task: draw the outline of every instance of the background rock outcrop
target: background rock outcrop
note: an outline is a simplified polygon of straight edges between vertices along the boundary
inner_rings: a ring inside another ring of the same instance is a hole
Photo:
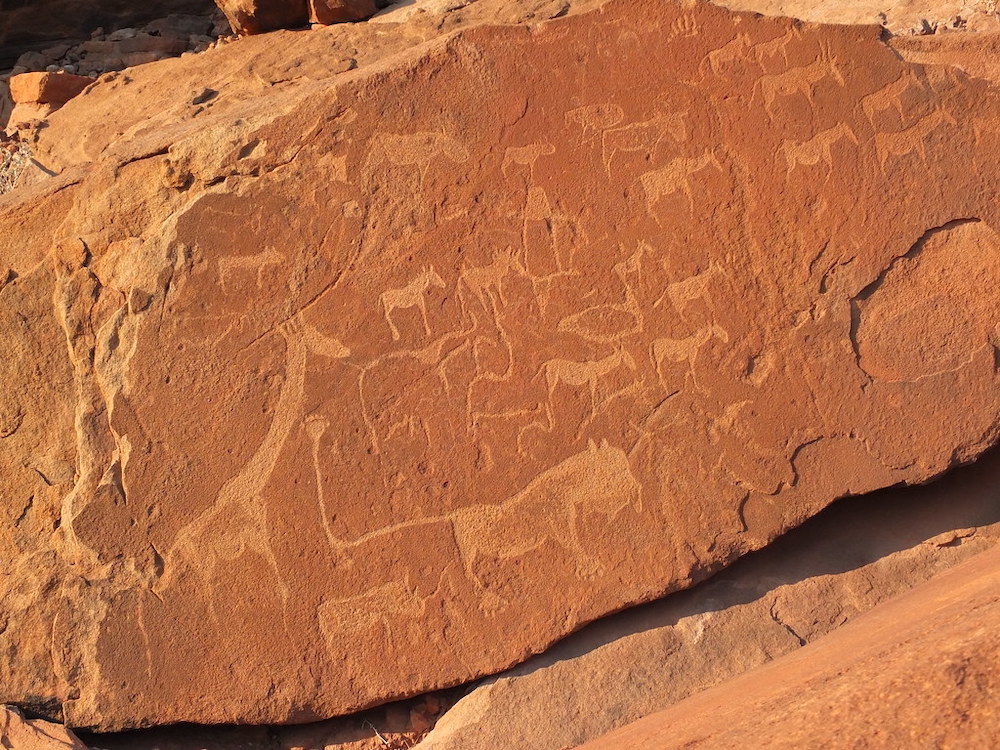
[[[25,2],[6,0],[0,3],[0,69],[12,66],[17,57],[25,52],[44,49],[54,45],[88,38],[95,29],[102,27],[109,31],[138,24],[173,13],[210,14],[214,8],[212,0],[155,0],[139,3],[126,0],[32,0]]]
[[[975,457],[995,441],[1000,420],[996,329],[1000,168],[990,156],[1000,140],[1000,92],[951,68],[907,65],[880,41],[877,29],[817,27],[696,5],[612,2],[597,10],[535,26],[465,30],[382,65],[336,77],[260,78],[259,98],[228,97],[225,88],[175,89],[164,104],[163,80],[183,81],[188,59],[160,63],[157,107],[190,112],[165,128],[141,120],[61,147],[63,174],[0,200],[1,348],[0,450],[8,627],[0,634],[0,700],[37,703],[77,726],[113,728],[179,721],[263,723],[327,717],[468,680],[510,666],[602,614],[683,588],[799,523],[841,496],[924,480]],[[136,112],[150,106],[140,82],[125,75],[72,101],[56,116],[134,95]]]

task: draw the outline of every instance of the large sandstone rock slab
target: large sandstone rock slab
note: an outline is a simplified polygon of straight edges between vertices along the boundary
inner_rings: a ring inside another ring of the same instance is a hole
[[[4,400],[0,406],[6,629],[0,635],[0,699],[61,709],[70,725],[112,728],[165,722],[298,721],[337,714],[497,672],[609,611],[678,590],[797,524],[838,497],[901,482],[920,482],[975,456],[996,440],[1000,403],[997,377],[1000,167],[990,155],[1000,142],[1000,92],[955,70],[907,65],[881,43],[876,28],[830,28],[652,1],[619,3],[536,27],[480,28],[459,33],[389,63],[337,78],[263,87],[252,101],[174,90],[194,114],[171,128],[137,128],[99,158],[0,202],[0,315]]]
[[[1000,710],[995,699],[1000,685],[1000,637],[995,626],[1000,615],[1000,546],[996,546],[850,623],[821,641],[584,745],[580,750],[612,750],[641,747],[661,749],[763,747],[798,748],[855,747],[877,748],[912,747],[994,747],[1000,734]]]
[[[698,587],[601,619],[515,668],[483,682],[445,713],[418,750],[489,750],[502,747],[545,750],[575,747],[816,641],[855,618],[957,564],[1000,543],[1000,452],[994,451],[973,464],[921,488],[895,488],[839,502],[760,551],[743,558]]]

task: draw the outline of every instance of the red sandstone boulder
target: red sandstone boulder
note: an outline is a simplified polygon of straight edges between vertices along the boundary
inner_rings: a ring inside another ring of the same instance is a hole
[[[11,96],[15,104],[29,103],[48,104],[59,106],[64,104],[94,82],[92,78],[60,72],[33,72],[12,76],[9,80]]]
[[[309,0],[309,19],[311,23],[326,24],[363,20],[373,15],[377,9],[375,0]]]
[[[224,13],[233,31],[240,35],[252,35],[280,29],[288,29],[306,26],[309,20],[310,10],[306,0],[216,0],[216,4]]]
[[[0,202],[0,465],[2,596],[8,625],[0,635],[0,699],[60,705],[69,724],[107,728],[171,722],[298,721],[337,714],[497,672],[606,613],[686,587],[847,495],[927,479],[975,457],[995,441],[1000,424],[996,316],[999,298],[1000,93],[950,67],[907,65],[880,41],[877,28],[818,27],[711,7],[627,1],[533,27],[474,28],[338,79],[325,56],[243,58],[223,47],[207,61],[178,59],[70,103],[133,112],[185,112],[169,122],[139,118],[89,131],[61,151],[95,159]],[[229,87],[180,86],[208,67],[254,71]]]
[[[18,710],[0,705],[0,747],[10,750],[87,750],[86,746],[68,730],[63,726],[47,721],[25,719]]]

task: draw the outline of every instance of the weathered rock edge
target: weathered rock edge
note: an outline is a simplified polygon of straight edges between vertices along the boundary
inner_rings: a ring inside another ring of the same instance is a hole
[[[793,653],[580,746],[580,750],[615,750],[638,747],[673,748],[731,748],[742,747],[823,748],[831,745],[893,749],[903,743],[931,747],[990,747],[1000,735],[1000,717],[995,698],[1000,685],[1000,636],[994,627],[1000,614],[1000,544],[964,562],[862,616],[824,638]],[[919,696],[913,696],[912,685],[920,685]]]
[[[951,69],[905,65],[879,41],[876,27],[823,27],[649,0],[609,3],[599,11],[529,28],[476,28],[332,86],[304,82],[248,104],[241,116],[162,134],[162,146],[88,165],[0,203],[0,376],[8,386],[0,415],[6,627],[0,635],[0,700],[61,707],[68,725],[111,729],[181,721],[275,723],[341,714],[497,672],[605,613],[679,589],[805,519],[837,497],[930,478],[993,444],[998,424],[997,352],[999,91]]]

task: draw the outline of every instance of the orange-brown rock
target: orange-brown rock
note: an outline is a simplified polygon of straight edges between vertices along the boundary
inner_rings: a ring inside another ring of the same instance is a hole
[[[0,746],[6,750],[87,750],[87,748],[73,733],[62,726],[48,721],[26,719],[18,710],[0,705]]]
[[[995,451],[927,486],[890,489],[840,501],[760,551],[744,558],[697,587],[599,620],[514,669],[483,681],[445,714],[418,750],[490,750],[507,747],[528,750],[575,747],[811,643],[819,641],[846,623],[941,572],[1000,543],[1000,451]]]
[[[880,41],[877,27],[831,28],[653,1],[619,2],[536,26],[467,29],[387,62],[338,76],[307,56],[278,76],[252,60],[256,97],[186,86],[189,57],[88,89],[52,119],[89,107],[189,113],[174,122],[125,121],[63,147],[63,174],[0,200],[1,344],[0,464],[7,627],[0,636],[0,699],[59,703],[69,724],[108,728],[180,721],[297,721],[337,714],[497,672],[605,613],[685,587],[848,494],[925,479],[973,458],[995,441],[1000,415],[996,328],[1000,167],[990,155],[1000,143],[1000,91],[951,68],[907,65]],[[209,60],[223,70],[230,53],[231,44]]]
[[[31,72],[13,76],[9,79],[10,93],[15,104],[28,103],[49,104],[59,106],[64,104],[94,82],[92,78],[60,72]]]
[[[771,747],[798,748],[995,747],[1000,734],[1000,636],[995,625],[1000,619],[1000,546],[996,546],[850,623],[828,637],[750,673],[706,691],[585,745],[580,750]]]
[[[309,0],[309,19],[311,23],[326,24],[363,20],[373,15],[377,10],[375,0]]]
[[[280,29],[290,29],[302,27],[308,24],[310,10],[308,0],[216,0],[216,4],[222,10],[235,33],[242,35],[252,35]]]

